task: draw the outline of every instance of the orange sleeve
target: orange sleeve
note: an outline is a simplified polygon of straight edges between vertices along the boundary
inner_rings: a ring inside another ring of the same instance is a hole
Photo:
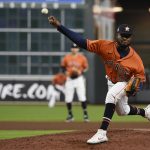
[[[62,59],[61,63],[61,67],[66,67],[66,56]]]
[[[142,82],[145,82],[146,81],[144,68],[143,63],[140,63],[138,68],[137,73],[135,76],[139,78],[141,78]]]
[[[136,56],[138,60],[137,64],[138,62],[138,67],[136,71],[135,77],[137,77],[141,79],[143,83],[144,82],[146,81],[146,80],[144,67],[143,63],[140,57],[138,56],[140,55],[136,55]]]
[[[88,51],[100,54],[101,52],[102,50],[103,52],[103,44],[104,44],[109,41],[103,40],[88,40],[87,38],[87,49]]]
[[[91,52],[97,53],[99,50],[100,49],[99,40],[88,40],[87,38],[87,50]]]
[[[87,58],[84,56],[83,57],[83,66],[84,70],[88,69],[88,67],[89,67]]]

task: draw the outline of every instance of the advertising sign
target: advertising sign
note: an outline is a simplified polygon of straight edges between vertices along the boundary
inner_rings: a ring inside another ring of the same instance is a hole
[[[51,83],[47,81],[11,81],[0,81],[0,100],[4,101],[5,100],[14,100],[18,101],[23,100],[28,101],[33,100],[31,101],[45,100],[49,100],[52,93],[51,88]]]

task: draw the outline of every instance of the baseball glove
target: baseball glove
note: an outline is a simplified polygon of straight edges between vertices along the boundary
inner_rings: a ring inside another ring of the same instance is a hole
[[[129,96],[135,96],[135,95],[139,89],[140,81],[141,81],[140,78],[131,78],[127,84],[126,89],[125,87],[126,95]]]
[[[79,75],[77,71],[72,71],[70,77],[72,79],[76,79]]]
[[[63,73],[59,73],[55,75],[52,80],[52,84],[54,85],[58,84],[59,85],[64,85],[66,81],[66,75]]]

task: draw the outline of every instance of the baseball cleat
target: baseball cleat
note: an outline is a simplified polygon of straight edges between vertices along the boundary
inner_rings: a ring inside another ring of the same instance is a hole
[[[88,115],[84,115],[84,122],[89,122],[90,121],[88,117]]]
[[[72,115],[68,115],[67,119],[66,117],[66,122],[73,122],[74,120],[74,119]]]
[[[108,139],[106,135],[106,131],[102,130],[103,129],[98,129],[97,133],[91,138],[88,140],[87,141],[88,144],[96,144],[106,142],[108,141]]]
[[[144,109],[145,111],[145,118],[147,118],[150,122],[150,105],[149,105]]]

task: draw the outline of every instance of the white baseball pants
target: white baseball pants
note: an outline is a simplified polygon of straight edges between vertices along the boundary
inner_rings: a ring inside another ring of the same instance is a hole
[[[53,85],[50,85],[49,88],[48,92],[49,90],[49,94],[47,98],[49,101],[48,106],[50,107],[54,107],[56,102],[56,100],[60,100],[60,92],[55,89]],[[57,85],[56,84],[56,88],[63,92],[64,92],[63,86]]]
[[[67,77],[67,80],[65,86],[65,102],[67,103],[71,103],[73,100],[74,95],[75,91],[76,88],[76,90],[79,101],[83,102],[86,101],[86,93],[85,84],[85,80],[84,76],[80,75],[82,76],[79,76],[79,77],[75,79],[70,79],[72,78]]]
[[[124,115],[128,115],[130,111],[130,108],[128,104],[128,97],[127,97],[125,92],[125,88],[127,84],[127,82],[118,82],[115,84],[113,84],[109,79],[107,83],[108,85],[108,92],[106,96],[105,103],[108,104],[106,103],[111,103],[116,104],[116,110],[117,114],[121,116]]]

